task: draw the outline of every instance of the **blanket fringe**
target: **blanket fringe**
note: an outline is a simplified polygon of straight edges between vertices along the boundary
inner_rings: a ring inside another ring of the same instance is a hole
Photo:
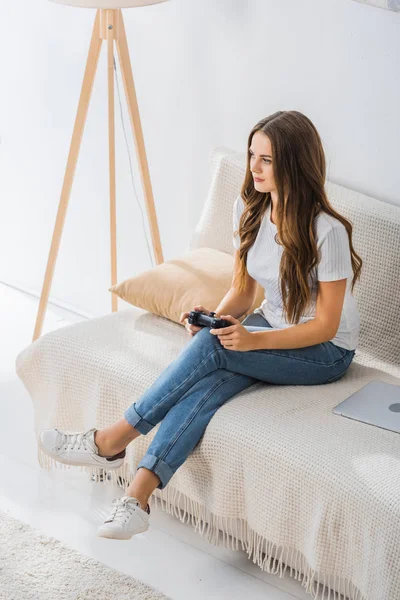
[[[302,553],[293,548],[278,546],[250,528],[245,519],[240,519],[214,515],[202,505],[188,497],[179,490],[168,485],[164,490],[156,489],[151,498],[155,499],[155,506],[185,522],[189,523],[190,519],[196,531],[210,543],[214,545],[227,547],[237,551],[240,541],[242,549],[246,551],[249,558],[263,570],[273,574],[279,574],[280,579],[284,576],[287,569],[290,568],[290,576],[301,582],[302,586],[310,593],[315,600],[367,600],[350,580],[337,576],[322,574],[310,567]],[[290,567],[285,564],[290,553],[290,561],[296,567]],[[338,589],[344,589],[345,593],[336,592],[332,587]],[[240,523],[240,540],[238,534],[238,519]],[[178,506],[182,499],[183,509]],[[280,558],[275,558],[272,553],[275,547],[274,554]]]
[[[191,521],[195,530],[211,544],[237,550],[240,541],[242,550],[246,551],[249,558],[263,570],[273,574],[278,574],[281,579],[289,567],[290,576],[301,582],[301,584],[314,600],[367,600],[350,580],[331,574],[321,573],[311,568],[301,552],[289,547],[279,546],[267,540],[249,527],[245,519],[214,515],[204,506],[187,496],[179,490],[169,485],[162,490],[156,489],[148,501],[152,509],[153,504],[164,511],[175,516],[183,523]],[[77,467],[89,474],[95,481],[106,484],[119,485],[120,478],[130,481],[135,476],[136,470],[132,471],[127,461],[118,469],[108,471],[109,476],[104,476],[105,470],[100,467]],[[41,467],[47,470],[54,468],[70,469],[72,465],[63,464],[51,458],[38,447],[38,460]],[[290,563],[296,565],[288,567],[286,563],[290,554]],[[181,509],[178,505],[181,499],[185,508]],[[345,594],[335,591],[335,589],[345,589]],[[275,547],[275,553],[280,558],[275,558],[272,553]],[[238,520],[240,524],[240,535],[238,535]]]

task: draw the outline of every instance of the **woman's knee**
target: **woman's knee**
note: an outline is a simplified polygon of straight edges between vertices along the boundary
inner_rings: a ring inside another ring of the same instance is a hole
[[[206,343],[211,344],[217,346],[216,342],[220,343],[219,342],[219,340],[217,336],[210,333],[210,328],[208,327],[203,327],[201,330],[196,333],[192,339],[198,341],[203,344]]]

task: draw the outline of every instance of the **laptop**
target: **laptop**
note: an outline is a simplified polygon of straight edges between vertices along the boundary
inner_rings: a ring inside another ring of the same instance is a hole
[[[391,384],[376,380],[373,380],[368,383],[332,409],[333,413],[398,433],[400,433],[400,385]]]

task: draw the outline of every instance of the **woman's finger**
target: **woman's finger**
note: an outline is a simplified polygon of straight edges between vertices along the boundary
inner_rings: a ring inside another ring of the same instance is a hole
[[[208,313],[209,312],[206,308],[201,305],[197,305],[199,306],[195,306],[194,309],[195,310],[199,310],[204,311]]]

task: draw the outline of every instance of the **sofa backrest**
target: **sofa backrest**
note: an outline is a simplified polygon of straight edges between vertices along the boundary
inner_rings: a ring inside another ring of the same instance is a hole
[[[353,247],[363,261],[361,276],[354,289],[354,293],[360,314],[360,329],[359,350],[369,356],[372,363],[377,360],[393,365],[400,366],[400,207],[394,206],[328,181],[325,188],[332,206],[353,224]],[[233,204],[240,191],[244,179],[246,164],[246,153],[238,153],[226,147],[214,147],[209,154],[211,181],[208,195],[199,221],[192,236],[188,249],[203,247],[210,247],[233,255],[232,234],[233,230]]]

